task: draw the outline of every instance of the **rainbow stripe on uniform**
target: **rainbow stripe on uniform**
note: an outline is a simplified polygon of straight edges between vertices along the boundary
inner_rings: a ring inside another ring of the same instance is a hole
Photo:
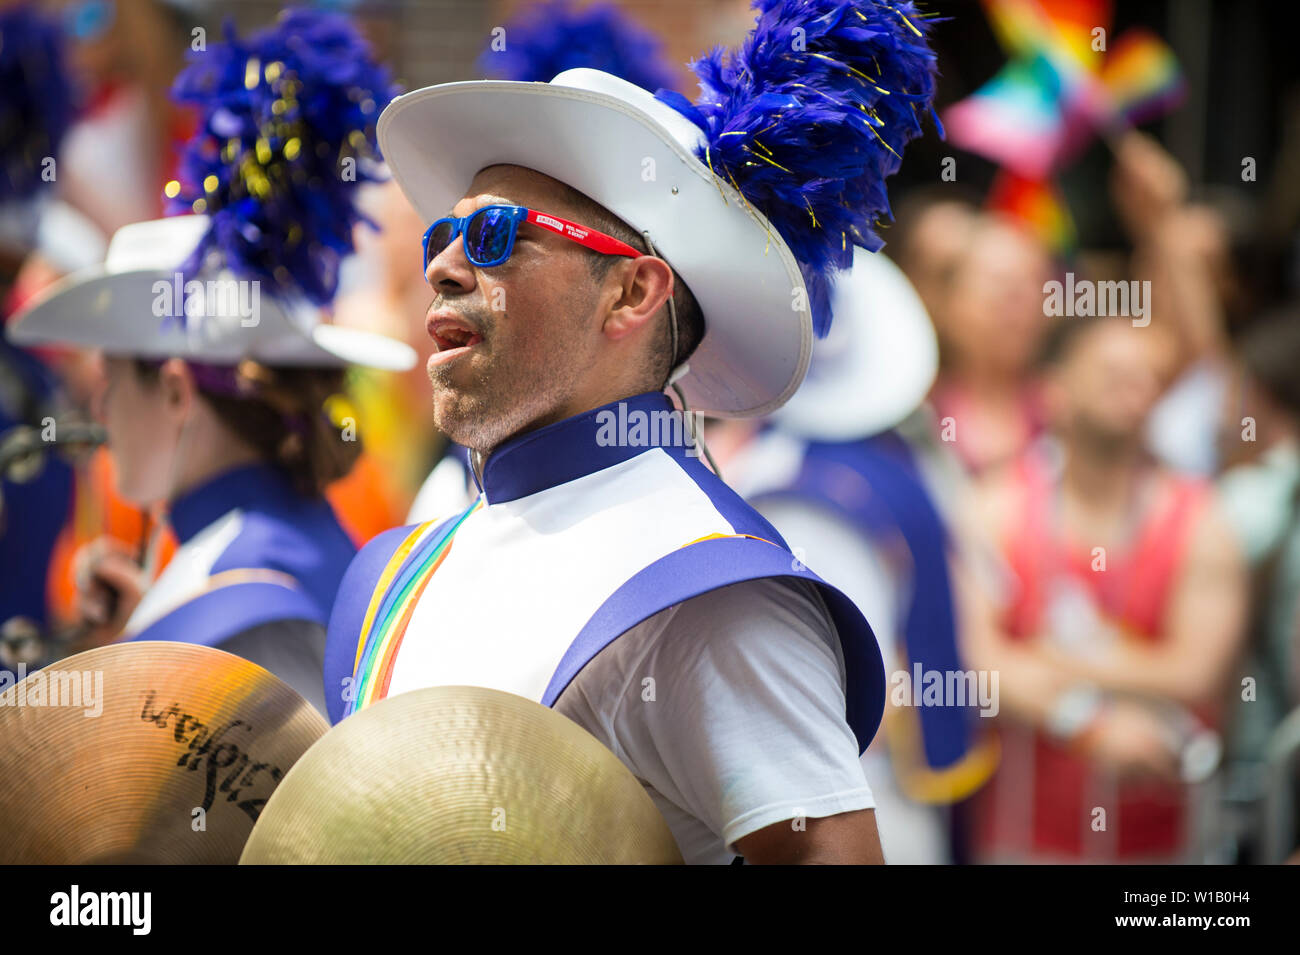
[[[360,631],[353,673],[353,695],[345,710],[345,717],[387,696],[393,667],[413,611],[425,589],[450,550],[456,533],[465,520],[485,505],[482,496],[454,521],[431,521],[416,526],[389,559],[372,594]]]

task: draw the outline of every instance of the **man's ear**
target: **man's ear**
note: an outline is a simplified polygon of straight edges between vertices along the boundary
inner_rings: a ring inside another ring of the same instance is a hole
[[[602,327],[602,332],[613,341],[621,340],[645,327],[665,305],[673,290],[673,272],[664,260],[648,255],[631,260],[620,269],[610,269],[610,279],[618,284],[611,291],[616,296]]]
[[[172,416],[179,420],[184,420],[188,415],[197,396],[197,386],[192,372],[185,360],[178,358],[170,358],[163,363],[159,370],[159,397],[164,409]]]

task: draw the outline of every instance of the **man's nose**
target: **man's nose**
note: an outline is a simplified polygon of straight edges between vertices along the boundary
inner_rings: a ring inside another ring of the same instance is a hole
[[[432,288],[439,291],[466,292],[472,289],[476,282],[474,270],[465,255],[462,238],[459,236],[430,261],[425,273],[426,280]]]

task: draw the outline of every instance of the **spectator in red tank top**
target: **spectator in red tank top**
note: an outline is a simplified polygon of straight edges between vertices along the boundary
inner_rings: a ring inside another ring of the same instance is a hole
[[[1159,394],[1163,332],[1156,326],[1136,328],[1123,318],[1060,318],[1048,339],[1043,395],[1051,432],[981,488],[981,504],[1010,573],[1001,604],[1000,637],[986,641],[976,655],[1002,672],[1002,764],[993,781],[976,798],[974,809],[978,854],[986,861],[1138,862],[1199,861],[1196,794],[1189,782],[1206,778],[1217,764],[1216,713],[1240,648],[1247,598],[1240,551],[1206,485],[1160,468],[1143,449],[1143,426]]]

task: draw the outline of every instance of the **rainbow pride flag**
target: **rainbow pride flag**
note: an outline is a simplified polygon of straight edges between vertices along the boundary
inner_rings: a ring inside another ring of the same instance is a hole
[[[1184,93],[1182,75],[1172,50],[1152,31],[1132,28],[1105,50],[1094,49],[1096,29],[1109,30],[1112,12],[1110,0],[983,0],[989,21],[1012,60],[991,80],[966,99],[947,107],[942,117],[950,143],[998,163],[1027,180],[1045,180],[1078,156],[1096,134],[1111,137],[1174,106]]]
[[[986,202],[986,208],[1006,216],[1021,224],[1059,259],[1066,260],[1072,257],[1077,247],[1077,231],[1063,194],[1053,181],[1022,176],[1004,167],[996,176]]]
[[[1145,122],[1174,108],[1181,103],[1186,91],[1183,75],[1172,49],[1157,35],[1143,28],[1132,28],[1122,35],[1106,58],[1101,75],[1102,83],[1114,112],[1133,125]]]
[[[1049,48],[1061,57],[1070,59],[1081,68],[1095,73],[1092,32],[1099,27],[1109,32],[1113,14],[1112,0],[984,0],[983,4],[987,18],[1004,50],[1013,55],[1029,56]]]
[[[1076,106],[1070,102],[1070,94],[1060,74],[1046,57],[1041,55],[1033,58],[1012,60],[991,80],[968,98],[949,107],[942,116],[948,142],[1014,170],[1025,178],[1040,179],[1051,174],[1078,145],[1081,131],[1087,128],[1078,120]]]

